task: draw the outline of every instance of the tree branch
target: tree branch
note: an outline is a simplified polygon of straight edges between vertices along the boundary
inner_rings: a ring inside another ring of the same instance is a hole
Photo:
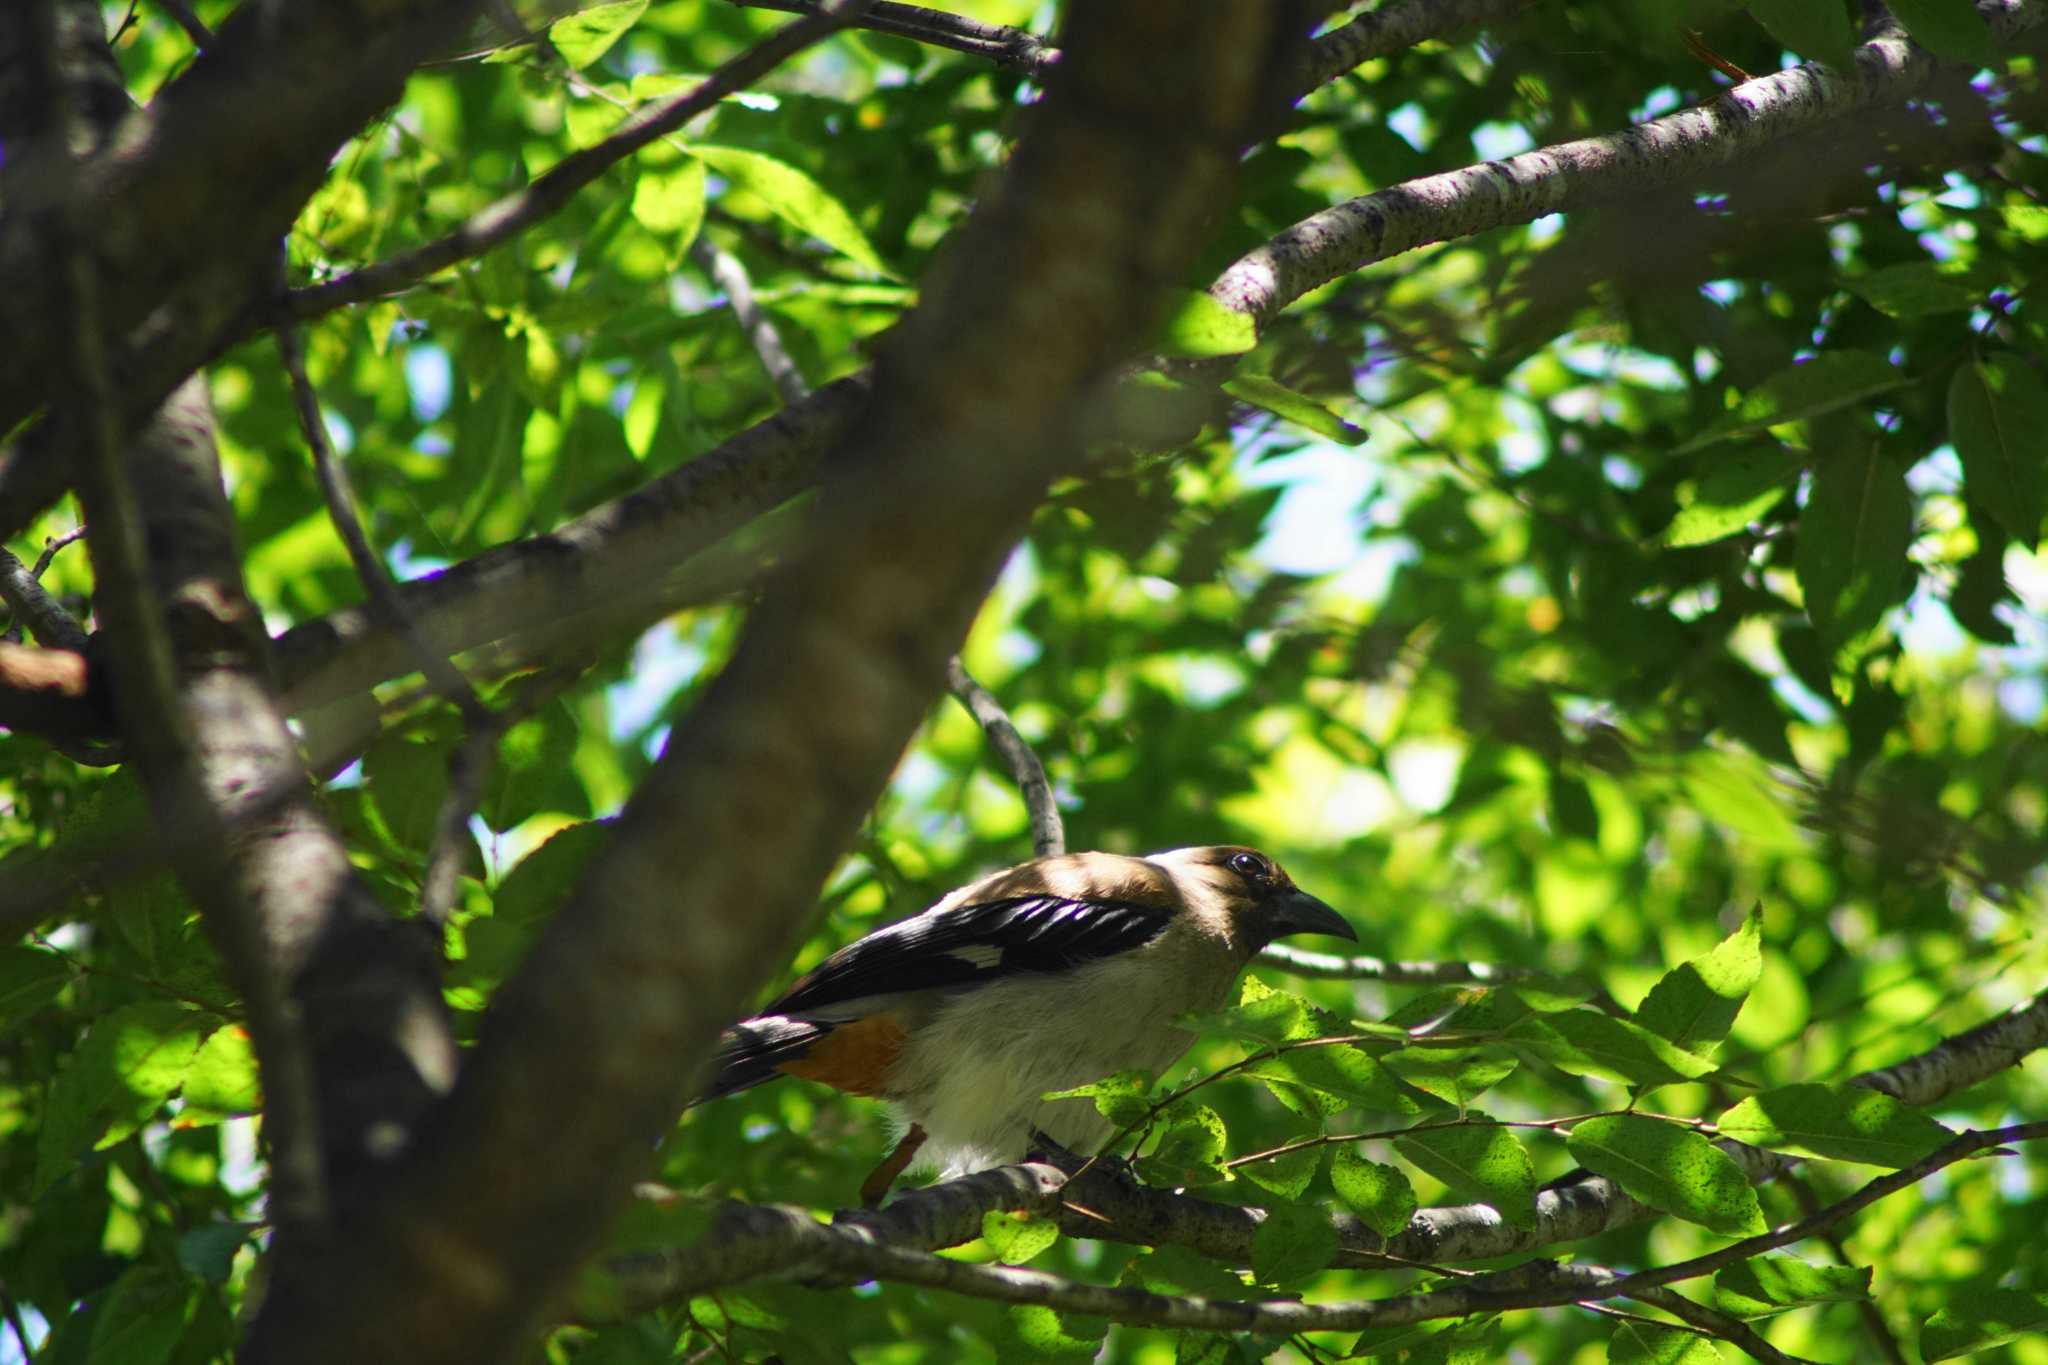
[[[996,698],[971,677],[957,655],[947,661],[948,689],[984,730],[991,745],[1006,764],[1018,786],[1028,812],[1035,854],[1040,857],[1066,852],[1064,827],[1055,796],[1040,760]]]
[[[986,23],[961,15],[914,5],[879,0],[855,21],[852,26],[985,59],[997,65],[1014,69],[1035,80],[1044,81],[1060,58],[1057,50],[1027,30],[1005,25]],[[738,7],[766,9],[799,14],[815,13],[819,6],[812,0],[729,0]]]
[[[1297,1300],[1219,1301],[1092,1285],[1018,1267],[969,1264],[901,1245],[872,1240],[859,1225],[819,1224],[803,1210],[741,1207],[722,1214],[711,1234],[732,1266],[750,1278],[831,1275],[908,1283],[1004,1302],[1039,1304],[1134,1324],[1204,1330],[1261,1332],[1356,1331],[1472,1315],[1621,1298],[1653,1303],[1714,1334],[1735,1341],[1764,1361],[1792,1360],[1764,1343],[1744,1326],[1669,1292],[1663,1286],[1700,1276],[1817,1234],[1862,1208],[1990,1147],[2048,1137],[2048,1122],[1963,1133],[1911,1167],[1879,1177],[1819,1213],[1684,1262],[1625,1275],[1595,1266],[1539,1260],[1459,1281],[1454,1288],[1359,1302],[1307,1304]],[[676,1293],[701,1293],[717,1284],[676,1279]]]
[[[690,249],[692,255],[726,297],[742,329],[785,404],[794,405],[809,396],[810,389],[774,323],[755,298],[751,278],[743,264],[700,232]]]
[[[1226,1266],[1250,1264],[1253,1239],[1267,1216],[1262,1209],[1216,1203],[1201,1197],[1143,1186],[1099,1163],[1078,1164],[1064,1179],[1059,1167],[1043,1162],[996,1169],[900,1195],[879,1212],[849,1209],[833,1215],[834,1224],[856,1227],[869,1239],[928,1251],[958,1245],[980,1236],[982,1215],[1001,1208],[1060,1218],[1065,1234],[1149,1246],[1178,1245]],[[1498,1259],[1593,1236],[1659,1214],[1597,1176],[1539,1190],[1532,1227],[1515,1227],[1486,1204],[1420,1209],[1403,1231],[1387,1239],[1347,1212],[1332,1216],[1340,1243],[1334,1265],[1361,1268],[1456,1264]],[[751,1243],[749,1229],[769,1228],[771,1238],[784,1236],[780,1223],[752,1224],[746,1215],[727,1211],[695,1245],[618,1263],[629,1301],[642,1308],[717,1287],[725,1265],[777,1267],[781,1252]],[[1985,1078],[1985,1050],[1965,1043],[2018,1018],[2038,1022],[2048,1010],[2047,996],[1857,1083],[1905,1069],[1928,1078],[1918,1103],[1934,1103]],[[1723,1144],[1753,1181],[1781,1173],[1790,1159],[1729,1141]],[[2042,1027],[2032,1047],[2048,1046],[2048,1027]],[[2014,1035],[2002,1034],[2001,1048],[2011,1046]]]
[[[43,588],[39,580],[40,569],[33,571],[11,552],[0,548],[0,599],[4,599],[16,618],[16,624],[25,624],[41,644],[57,649],[83,653],[87,647],[86,633],[65,608]]]
[[[1266,111],[1294,7],[1183,0],[1104,0],[1069,12],[1074,42],[996,191],[977,204],[878,366],[877,397],[833,464],[814,531],[750,622],[734,657],[683,723],[524,966],[497,996],[477,1048],[432,1133],[353,1214],[346,1243],[279,1262],[245,1356],[249,1361],[470,1360],[511,1355],[649,1159],[651,1138],[675,1120],[720,1029],[785,956],[821,885],[939,691],[945,664],[1051,476],[1074,461],[1079,415],[1107,375],[1128,359],[1170,282],[1184,270],[1230,186],[1244,129]],[[705,849],[750,849],[751,857],[703,858]],[[1124,57],[1141,49],[1156,56],[1140,71]]]
[[[1301,976],[1326,979],[1377,980],[1400,985],[1499,984],[1543,976],[1538,969],[1478,962],[1445,962],[1395,961],[1364,955],[1335,955],[1274,944],[1261,952],[1259,961]]]
[[[286,294],[284,310],[287,317],[304,321],[341,307],[399,292],[456,263],[482,254],[560,210],[581,190],[613,166],[747,86],[795,54],[836,32],[871,0],[829,0],[724,64],[691,90],[645,106],[597,144],[569,153],[534,181],[476,213],[453,232],[395,257]]]
[[[1842,73],[1813,62],[1774,73],[1728,90],[1714,100],[1613,134],[1587,138],[1408,182],[1333,206],[1302,221],[1236,261],[1208,291],[1216,300],[1264,325],[1290,304],[1331,280],[1418,247],[1589,206],[1594,202],[1686,180],[1708,169],[1728,165],[1774,141],[1881,104],[1902,102],[1930,83],[1943,64],[1902,37],[1892,33],[1857,47],[1853,69]],[[2048,20],[2048,0],[1979,0],[1978,8],[2000,42],[2009,45]]]

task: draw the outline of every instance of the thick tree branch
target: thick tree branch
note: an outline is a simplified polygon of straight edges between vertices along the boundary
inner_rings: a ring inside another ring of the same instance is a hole
[[[1216,300],[1265,324],[1287,306],[1325,283],[1415,248],[1572,210],[1657,186],[1680,183],[1782,139],[1872,107],[1904,101],[1927,86],[1943,67],[1937,59],[1894,33],[1858,47],[1853,68],[1845,73],[1812,63],[1774,73],[1728,90],[1712,101],[1617,133],[1575,141],[1407,182],[1326,209],[1297,224],[1235,262],[1209,290]],[[2002,43],[2013,44],[2048,20],[2048,0],[1979,0],[1978,8]]]
[[[948,689],[983,728],[991,745],[1009,768],[1027,808],[1036,857],[1066,852],[1064,828],[1057,802],[1041,761],[1019,732],[999,701],[969,674],[957,656],[947,660]]]
[[[345,1245],[280,1263],[245,1356],[252,1361],[469,1360],[511,1355],[648,1161],[650,1139],[675,1119],[719,1030],[784,957],[817,891],[943,683],[943,668],[1050,476],[1072,462],[1084,401],[1137,344],[1165,289],[1185,267],[1230,185],[1244,129],[1265,112],[1294,7],[1177,0],[1104,0],[1071,11],[1072,43],[998,190],[978,205],[879,366],[876,400],[842,450],[804,550],[757,611],[732,661],[681,725],[573,896],[495,1003],[480,1043],[438,1125],[350,1223]],[[1141,72],[1124,60],[1132,50],[1156,54]],[[751,856],[706,858],[703,849],[743,849]]]
[[[479,0],[327,0],[320,4],[244,5],[221,27],[212,46],[143,110],[127,108],[119,87],[99,106],[118,120],[104,151],[79,167],[79,248],[121,289],[104,291],[95,325],[107,342],[110,380],[123,423],[139,423],[192,370],[252,322],[251,307],[266,291],[265,267],[338,148],[398,95],[412,67],[465,28]],[[60,256],[28,226],[53,198],[52,184],[34,163],[10,157],[0,174],[0,327],[0,336],[37,336],[51,313],[50,282],[58,277]],[[11,346],[0,350],[0,429],[10,429],[42,403],[56,376],[51,347]],[[0,458],[0,494],[46,491],[51,479],[9,468],[30,452],[17,449]],[[39,508],[4,498],[8,535]]]

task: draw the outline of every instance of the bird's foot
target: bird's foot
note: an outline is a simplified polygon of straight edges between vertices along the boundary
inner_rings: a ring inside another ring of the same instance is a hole
[[[890,1154],[863,1180],[858,1192],[862,1207],[871,1209],[879,1207],[893,1183],[907,1168],[929,1136],[921,1126],[913,1124],[904,1134]]]

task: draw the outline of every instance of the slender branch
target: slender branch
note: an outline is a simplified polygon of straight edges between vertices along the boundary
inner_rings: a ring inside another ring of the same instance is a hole
[[[1150,1326],[1274,1333],[1358,1330],[1623,1297],[1651,1303],[1772,1363],[1794,1360],[1764,1343],[1742,1324],[1671,1293],[1663,1286],[1700,1276],[1817,1234],[1870,1204],[1991,1147],[2048,1137],[2048,1122],[1963,1133],[1915,1165],[1873,1180],[1853,1194],[1808,1217],[1688,1261],[1625,1275],[1591,1265],[1533,1261],[1499,1272],[1460,1280],[1454,1288],[1377,1300],[1309,1305],[1295,1300],[1223,1302],[1091,1285],[1023,1268],[967,1264],[876,1239],[858,1224],[819,1224],[799,1209],[729,1208],[704,1241],[718,1247],[717,1258],[697,1257],[699,1274],[737,1270],[742,1277],[828,1274],[915,1284],[1003,1302],[1038,1304]],[[673,1294],[700,1292],[731,1280],[703,1281],[677,1275],[669,1284]],[[744,1256],[732,1256],[735,1243],[747,1246]]]
[[[800,369],[786,347],[775,324],[755,298],[751,278],[742,262],[700,233],[691,246],[691,253],[726,297],[740,325],[785,404],[793,405],[807,398],[810,391]]]
[[[972,678],[957,655],[947,661],[947,688],[985,730],[990,743],[1008,766],[1027,808],[1035,852],[1040,857],[1066,852],[1065,835],[1057,801],[1040,759],[1016,728],[1008,714],[994,696]]]
[[[1859,1298],[1855,1304],[1875,1347],[1888,1365],[1910,1365],[1909,1360],[1878,1304],[1869,1298]],[[1810,1183],[1797,1172],[1788,1172],[1781,1180],[1791,1190],[1804,1215],[1814,1215],[1823,1208],[1823,1202]],[[1839,1231],[1829,1228],[1819,1236],[1839,1264],[1853,1267],[1856,1263]]]
[[[1037,81],[1048,76],[1060,57],[1057,49],[1025,29],[979,21],[969,17],[914,5],[879,0],[852,26],[985,59],[999,66],[1014,69]],[[820,6],[810,0],[731,0],[737,7],[765,9],[798,14],[814,14]]]
[[[156,6],[166,12],[186,34],[197,49],[204,51],[214,46],[214,34],[197,15],[186,0],[155,0]]]
[[[1656,1287],[1638,1291],[1630,1296],[1640,1302],[1663,1310],[1707,1336],[1727,1341],[1765,1365],[1815,1365],[1811,1361],[1791,1355],[1773,1346],[1743,1320],[1699,1303],[1667,1288]]]
[[[1332,979],[1377,980],[1400,985],[1495,984],[1542,977],[1543,973],[1534,968],[1476,962],[1394,961],[1366,955],[1335,955],[1275,944],[1260,952],[1260,962],[1306,977]]]
[[[1493,24],[1510,19],[1536,0],[1389,0],[1316,38],[1299,76],[1299,90],[1314,90],[1365,62],[1407,50],[1432,39],[1443,39],[1464,29]]]
[[[399,636],[411,652],[413,660],[438,694],[455,703],[471,727],[487,726],[490,718],[467,678],[422,636],[405,608],[389,568],[373,546],[362,523],[348,473],[333,449],[315,390],[308,376],[303,348],[296,327],[279,326],[273,333],[330,518],[341,538],[358,577],[382,624]]]
[[[83,653],[88,645],[86,633],[75,619],[39,582],[40,566],[33,571],[11,552],[0,548],[0,594],[16,617],[16,624],[25,624],[40,644],[53,648]]]
[[[1903,101],[1928,84],[1942,67],[1936,58],[1895,34],[1862,44],[1848,72],[1810,63],[1749,81],[1704,104],[1623,130],[1410,181],[1322,210],[1236,261],[1208,291],[1221,303],[1264,324],[1308,292],[1351,272],[1421,246],[1581,208],[1598,201],[1691,179],[1703,171],[1730,164],[1772,142],[1880,104]],[[2048,0],[1979,0],[1978,9],[2000,42],[2009,45],[2048,20]]]
[[[537,179],[473,215],[452,233],[386,260],[342,275],[325,283],[289,292],[283,310],[290,318],[308,319],[340,307],[399,292],[429,276],[501,244],[563,208],[575,194],[619,162],[744,88],[800,51],[828,37],[865,8],[869,0],[827,0],[819,8],[783,28],[719,68],[690,91],[647,105],[600,142],[567,155]]]
[[[1989,1021],[1943,1041],[1923,1053],[1856,1076],[1848,1083],[1883,1092],[1909,1105],[1925,1106],[2007,1069],[2029,1053],[2048,1044],[2048,992],[2044,992]]]
[[[1695,1278],[1818,1234],[1879,1199],[1911,1187],[1927,1176],[1987,1149],[2048,1137],[2048,1121],[2005,1126],[1994,1130],[1966,1130],[1919,1161],[1872,1180],[1852,1194],[1784,1226],[1736,1242],[1710,1253],[1661,1268],[1636,1272],[1617,1282],[1616,1293],[1631,1295],[1638,1289]]]

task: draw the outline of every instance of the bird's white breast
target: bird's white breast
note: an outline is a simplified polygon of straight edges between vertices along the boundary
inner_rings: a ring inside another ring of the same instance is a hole
[[[1074,1151],[1091,1152],[1114,1132],[1090,1100],[1044,1101],[1044,1092],[1073,1088],[1125,1069],[1161,1073],[1187,1049],[1194,1036],[1173,1024],[1176,1017],[1220,1006],[1238,972],[1238,963],[1211,945],[1178,943],[1171,934],[1139,950],[1066,971],[1010,977],[959,994],[943,1002],[907,1044],[892,1078],[891,1095],[904,1122],[921,1125],[928,1136],[919,1165],[935,1167],[942,1178],[1022,1159],[1034,1128]]]

